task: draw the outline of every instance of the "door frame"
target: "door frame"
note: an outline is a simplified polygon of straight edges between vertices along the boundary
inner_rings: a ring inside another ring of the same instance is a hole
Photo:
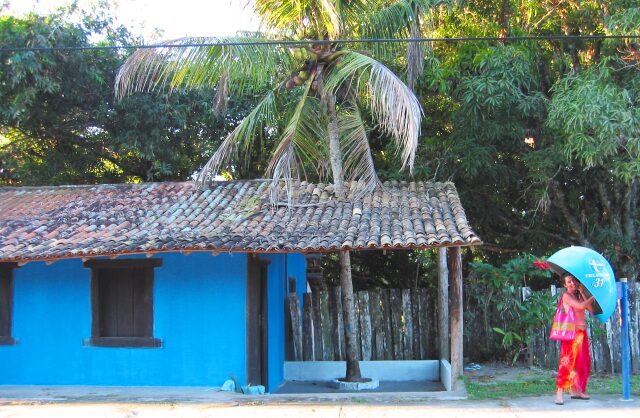
[[[268,391],[268,304],[267,277],[269,261],[261,259],[255,254],[247,254],[247,261],[246,325],[246,384],[252,386],[261,385],[265,386],[265,390]]]

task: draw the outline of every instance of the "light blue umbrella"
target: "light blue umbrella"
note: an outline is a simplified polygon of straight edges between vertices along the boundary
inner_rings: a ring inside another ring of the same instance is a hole
[[[617,292],[614,273],[609,263],[602,255],[591,249],[578,246],[574,246],[565,248],[553,254],[547,261],[551,268],[557,273],[561,275],[565,273],[569,273],[582,283],[587,291],[586,297],[593,295],[595,299],[594,306],[594,313],[596,318],[601,322],[605,322],[612,316],[617,304]]]

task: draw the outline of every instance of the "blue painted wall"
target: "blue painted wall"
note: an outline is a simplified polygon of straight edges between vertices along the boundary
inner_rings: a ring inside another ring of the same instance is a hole
[[[285,300],[288,290],[288,283],[285,278],[292,277],[296,278],[296,290],[300,295],[306,291],[306,263],[301,254],[271,254],[261,257],[271,261],[268,272],[268,314],[269,356],[268,360],[269,382],[268,390],[275,390],[284,378],[285,344],[285,330],[284,326],[285,320]]]
[[[245,356],[246,349],[245,312],[247,256],[241,253],[221,254],[215,257],[208,253],[193,253],[187,257],[176,252],[156,256],[163,259],[163,266],[155,269],[154,296],[154,337],[162,339],[163,348],[108,348],[83,346],[83,339],[91,337],[90,269],[83,268],[81,260],[64,260],[48,265],[42,262],[32,262],[14,271],[13,337],[20,342],[15,346],[0,346],[0,384],[73,385],[113,385],[220,386],[233,374],[243,383],[246,369]],[[299,254],[275,254],[264,257],[271,260],[268,273],[269,385],[273,389],[282,382],[284,359],[284,316],[285,274],[293,275],[304,283],[304,257]]]

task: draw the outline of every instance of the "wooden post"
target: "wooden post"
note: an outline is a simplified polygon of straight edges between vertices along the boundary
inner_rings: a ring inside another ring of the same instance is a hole
[[[312,317],[313,313],[312,299],[310,293],[304,293],[303,296],[303,361],[315,361],[314,348],[313,321]]]
[[[330,304],[332,308],[331,316],[333,325],[332,330],[332,336],[334,356],[334,360],[338,361],[342,361],[346,360],[345,351],[344,332],[341,297],[341,290],[339,286],[335,286],[330,289]]]
[[[320,304],[319,308],[321,321],[320,327],[321,326],[322,345],[323,353],[322,360],[327,361],[333,361],[334,359],[332,335],[332,320],[329,308],[329,293],[326,291],[321,291],[319,299]]]
[[[462,293],[463,285],[460,247],[451,247],[449,251],[450,275],[450,290],[449,295],[450,299],[449,314],[450,312],[451,358],[452,382],[453,390],[459,389],[462,376],[463,376],[463,298]]]
[[[402,293],[401,289],[390,289],[390,296],[391,318],[392,350],[393,360],[404,360],[403,344],[402,321]]]
[[[320,291],[317,290],[311,293],[312,305],[313,336],[314,352],[314,361],[322,361],[324,353],[323,345],[322,326],[321,308],[320,297]]]
[[[359,325],[362,360],[368,361],[372,359],[372,340],[371,342],[372,331],[371,318],[369,304],[369,293],[366,291],[361,291],[356,293],[356,298],[359,308],[358,310],[359,314]]]
[[[433,359],[440,359],[436,344],[438,338],[437,335],[437,330],[439,327],[437,322],[437,315],[433,314],[437,310],[435,305],[432,301],[436,298],[432,298],[428,295],[431,293],[429,289],[423,288],[416,289],[420,303],[419,320],[420,318],[420,359],[424,360]],[[432,351],[431,347],[435,348]]]
[[[297,292],[292,292],[289,294],[290,308],[290,314],[293,336],[294,358],[295,361],[303,361],[302,338],[302,321],[301,317],[299,296],[298,296]]]
[[[437,302],[438,324],[437,331],[438,351],[439,359],[444,359],[450,361],[449,315],[449,270],[447,264],[447,248],[437,248],[438,260],[438,295]]]
[[[384,358],[380,358],[380,360],[395,360],[393,349],[392,326],[391,321],[392,313],[391,315],[390,294],[390,289],[382,289],[381,294],[381,309],[383,321],[384,354]]]
[[[403,358],[406,360],[413,360],[414,358],[413,338],[414,328],[414,320],[412,310],[411,296],[410,289],[402,289],[401,294],[402,302],[403,328],[402,336],[403,340]]]
[[[421,347],[421,333],[423,329],[428,327],[428,325],[420,320],[420,308],[421,304],[420,299],[420,289],[416,288],[412,288],[410,292],[412,312],[413,322],[413,359],[418,360],[423,360],[427,358],[422,356]]]
[[[384,342],[385,328],[383,324],[383,313],[381,307],[381,299],[380,292],[371,292],[370,297],[370,309],[372,325],[372,360],[384,360]]]

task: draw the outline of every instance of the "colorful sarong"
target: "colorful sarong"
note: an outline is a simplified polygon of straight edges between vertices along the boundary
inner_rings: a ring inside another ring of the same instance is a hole
[[[585,393],[589,377],[591,365],[591,361],[588,337],[585,330],[578,329],[576,339],[572,341],[561,341],[559,365],[557,379],[557,389],[562,389],[566,391],[572,390],[577,393]]]

